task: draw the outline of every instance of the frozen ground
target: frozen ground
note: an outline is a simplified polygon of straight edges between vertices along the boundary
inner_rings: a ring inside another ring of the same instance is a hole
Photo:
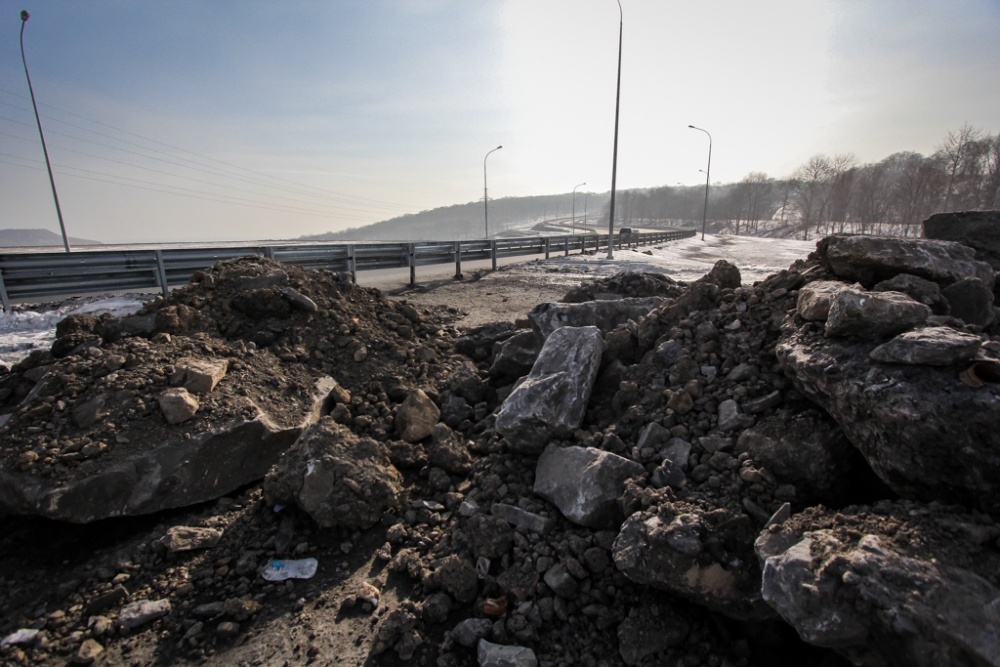
[[[608,260],[606,250],[594,255],[575,254],[510,264],[477,280],[456,281],[449,277],[454,271],[453,266],[421,267],[420,286],[413,288],[406,287],[404,272],[398,272],[398,277],[378,278],[361,273],[359,279],[360,284],[376,285],[396,297],[419,303],[447,303],[469,313],[461,323],[466,326],[475,326],[491,320],[514,320],[539,303],[557,300],[585,277],[599,278],[625,270],[662,273],[682,281],[692,281],[704,275],[721,258],[739,267],[745,284],[758,281],[802,258],[815,249],[815,242],[725,235],[707,235],[704,242],[698,237],[628,250],[615,250],[613,260]],[[58,321],[72,313],[100,314],[106,312],[121,315],[139,311],[142,296],[129,295],[102,298],[72,299],[56,304],[14,306],[11,313],[0,313],[0,363],[10,366],[26,356],[34,349],[48,347],[54,338],[54,327]],[[465,265],[467,273],[489,263]]]

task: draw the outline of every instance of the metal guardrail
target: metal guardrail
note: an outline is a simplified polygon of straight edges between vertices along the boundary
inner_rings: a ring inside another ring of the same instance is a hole
[[[187,284],[193,271],[210,267],[219,261],[257,254],[288,264],[309,268],[351,273],[355,281],[360,271],[409,267],[411,284],[416,284],[416,267],[455,263],[457,278],[462,274],[462,262],[490,260],[495,270],[499,258],[544,254],[547,260],[553,253],[582,252],[607,246],[607,235],[578,235],[459,241],[400,243],[349,243],[271,244],[255,246],[217,246],[115,250],[87,249],[71,252],[0,252],[0,298],[5,311],[9,309],[11,300],[54,296],[160,288],[165,297],[170,286]],[[632,234],[631,244],[646,245],[691,237],[694,230]]]

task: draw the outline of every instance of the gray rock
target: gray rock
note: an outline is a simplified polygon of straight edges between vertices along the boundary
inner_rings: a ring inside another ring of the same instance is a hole
[[[219,638],[226,640],[234,638],[239,634],[240,627],[238,622],[226,621],[219,624],[216,629],[216,633]]]
[[[973,358],[983,341],[977,336],[946,327],[926,327],[901,334],[871,351],[870,358],[885,363],[896,363],[941,366],[953,365]]]
[[[765,418],[753,427],[742,432],[737,443],[738,450],[749,454],[754,463],[767,469],[782,482],[792,484],[811,499],[826,500],[849,485],[854,472],[854,453],[853,446],[836,423],[814,410],[807,410],[788,419],[777,417]]]
[[[76,664],[91,664],[103,653],[105,649],[100,643],[93,639],[86,639],[81,645],[74,655],[72,662]]]
[[[318,379],[312,393],[301,401],[298,414],[287,413],[277,418],[257,406],[255,415],[216,424],[212,430],[196,434],[189,439],[165,433],[162,443],[150,443],[130,456],[111,461],[104,457],[95,459],[98,465],[84,469],[80,476],[67,479],[45,478],[0,469],[0,513],[36,515],[74,523],[85,523],[118,516],[137,516],[214,500],[250,483],[262,479],[279,457],[319,415],[334,384],[330,377]]]
[[[454,343],[456,351],[475,360],[485,359],[492,351],[494,345],[507,339],[518,333],[519,329],[512,322],[504,321],[502,322],[491,322],[469,330],[466,334],[455,339]]]
[[[301,310],[312,313],[318,311],[318,306],[313,300],[301,293],[289,287],[285,286],[280,289],[280,293],[292,304],[292,306]]]
[[[472,466],[473,460],[463,439],[451,431],[449,427],[444,424],[436,424],[432,433],[432,442],[427,448],[427,452],[430,463],[443,469],[448,472],[456,474],[467,474]]]
[[[894,292],[863,292],[849,288],[839,291],[834,298],[826,323],[825,331],[827,336],[844,336],[851,335],[869,339],[882,339],[914,328],[923,323],[931,313],[930,307],[915,301],[905,294]]]
[[[492,621],[485,618],[468,618],[457,624],[449,633],[452,639],[463,646],[470,647],[474,646],[482,638],[489,636],[492,630]]]
[[[565,566],[561,563],[556,563],[545,572],[543,579],[547,586],[553,590],[559,596],[565,598],[571,598],[576,594],[578,587],[575,579],[570,575]]]
[[[719,404],[718,409],[718,426],[719,430],[724,431],[746,428],[753,423],[753,418],[748,415],[741,414],[737,402],[732,399],[728,399]]]
[[[718,330],[711,321],[703,321],[695,327],[694,335],[695,339],[698,343],[704,343],[709,341],[718,339],[720,334]]]
[[[551,531],[555,526],[555,519],[541,516],[511,505],[500,503],[494,503],[491,508],[491,513],[512,525],[529,531],[544,535]]]
[[[503,341],[490,369],[490,375],[506,375],[512,377],[521,377],[529,373],[541,349],[542,341],[535,332],[530,330],[518,333]]]
[[[923,233],[925,238],[957,242],[974,249],[976,259],[991,264],[995,270],[1000,270],[1000,211],[992,210],[990,211],[972,211],[935,214],[923,222]]]
[[[841,652],[855,664],[926,667],[1000,664],[1000,646],[995,639],[1000,633],[1000,619],[994,611],[1000,590],[974,573],[936,561],[913,558],[899,554],[875,535],[866,535],[853,545],[842,542],[831,529],[807,532],[796,544],[776,554],[773,545],[768,551],[775,555],[762,555],[765,562],[762,581],[762,597],[809,643]]]
[[[730,371],[726,377],[726,381],[737,383],[756,378],[759,374],[758,368],[752,364],[743,362],[738,364]]]
[[[993,287],[992,282],[988,284],[978,278],[966,278],[949,285],[942,290],[942,295],[949,303],[951,316],[962,320],[966,323],[981,327],[987,327],[993,322],[995,315]]]
[[[743,620],[768,618],[774,614],[760,598],[760,571],[752,550],[757,531],[744,513],[727,508],[714,509],[666,503],[655,511],[635,512],[626,520],[614,542],[613,555],[616,567],[636,584],[650,586],[679,596],[735,619]],[[738,549],[737,553],[729,552],[719,545],[729,545]]]
[[[660,455],[666,460],[670,461],[677,465],[683,470],[688,469],[690,453],[692,448],[691,443],[681,438],[675,437],[669,440],[664,448],[660,450]]]
[[[105,408],[105,400],[103,396],[97,395],[77,405],[71,412],[73,421],[78,428],[88,428],[93,425],[106,416],[107,412]]]
[[[684,471],[679,465],[673,462],[668,459],[663,461],[653,472],[651,476],[651,482],[655,488],[663,488],[668,486],[676,488],[682,487],[686,478]]]
[[[595,448],[585,448],[576,446],[562,447],[550,444],[539,457],[535,473],[534,493],[553,503],[567,519],[577,524],[597,529],[616,527],[622,520],[621,509],[617,501],[628,478],[645,476],[646,471],[641,464]]]
[[[440,410],[428,396],[420,389],[416,389],[409,392],[405,400],[397,409],[395,417],[395,427],[400,434],[400,438],[408,442],[417,442],[431,435],[440,417]]]
[[[175,387],[162,392],[158,399],[159,406],[168,424],[178,424],[193,418],[200,406],[198,399],[190,394],[185,388]]]
[[[249,278],[245,278],[240,285],[241,291],[250,291],[258,289],[263,289],[282,286],[286,284],[289,278],[286,272],[281,269],[275,269],[255,277]]]
[[[938,315],[949,315],[950,308],[948,302],[942,297],[940,287],[937,283],[915,276],[903,273],[875,285],[873,291],[879,292],[892,291],[906,294],[915,300],[931,307],[933,312]]]
[[[974,250],[958,243],[943,241],[902,239],[868,236],[829,236],[817,242],[817,254],[823,263],[839,278],[850,281],[857,281],[868,287],[902,273],[914,275],[945,285],[967,277],[979,277],[992,286],[993,269],[989,264],[976,260]]]
[[[834,297],[842,290],[848,288],[848,284],[838,281],[815,281],[802,287],[799,291],[796,308],[799,315],[804,319],[811,321],[826,321]]]
[[[643,430],[639,437],[636,445],[639,450],[649,448],[658,449],[671,438],[671,434],[669,430],[665,428],[657,422],[650,422]]]
[[[507,438],[509,448],[521,453],[538,454],[552,436],[568,436],[581,424],[599,368],[604,345],[600,332],[596,327],[562,327],[548,337],[530,373],[505,400],[496,420],[496,430]]]
[[[480,667],[537,667],[537,659],[533,650],[524,647],[514,646],[505,646],[491,643],[483,639],[479,643],[477,651],[477,659]]]
[[[713,454],[718,451],[730,450],[733,445],[733,439],[722,435],[718,433],[714,433],[700,438],[699,443],[704,450],[709,454]]]
[[[271,504],[297,504],[322,527],[368,528],[380,520],[386,511],[398,508],[400,502],[402,477],[389,461],[388,447],[370,438],[360,438],[327,416],[309,428],[282,457],[264,481],[264,495]]]
[[[975,506],[991,514],[1000,516],[1000,462],[994,454],[1000,450],[1000,403],[991,391],[977,390],[963,384],[952,367],[874,364],[868,356],[875,344],[826,338],[805,328],[786,330],[775,351],[784,371],[800,392],[827,411],[837,422],[874,471],[893,490],[904,497],[931,500],[953,501]]]
[[[458,427],[464,420],[471,419],[474,415],[473,409],[464,398],[456,395],[449,390],[447,390],[440,395],[440,418],[447,426],[453,429]]]
[[[155,600],[141,600],[124,605],[119,612],[118,621],[121,626],[128,628],[136,628],[170,613],[171,607],[168,599]]]
[[[187,526],[174,526],[168,530],[166,534],[159,541],[172,553],[216,547],[223,533],[217,529]]]
[[[688,623],[668,606],[660,605],[652,607],[645,605],[633,607],[629,614],[618,627],[619,652],[626,665],[637,665],[645,658],[682,643],[687,637],[690,629]]]
[[[538,305],[528,312],[527,316],[535,333],[544,339],[549,337],[554,331],[561,327],[597,327],[600,331],[608,332],[631,319],[636,321],[667,301],[660,297],[646,297],[644,298],[628,298],[612,301],[592,301],[574,304],[560,303],[546,303]]]
[[[776,390],[764,396],[752,399],[745,400],[742,405],[743,411],[748,414],[757,414],[778,406],[783,403],[783,398],[780,391]]]

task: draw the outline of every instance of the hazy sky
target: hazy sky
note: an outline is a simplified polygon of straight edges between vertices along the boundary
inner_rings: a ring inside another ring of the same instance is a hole
[[[18,49],[19,10],[32,12],[25,31],[25,48],[69,234],[108,242],[286,238],[365,224],[397,215],[482,198],[483,156],[500,143],[505,147],[489,157],[490,197],[516,196],[587,190],[599,192],[610,189],[619,13],[615,0],[367,0],[327,2],[0,0],[0,228],[58,227]],[[736,181],[753,169],[784,177],[815,153],[853,152],[864,162],[906,149],[930,154],[946,133],[967,122],[995,134],[1000,125],[1000,0],[731,0],[723,1],[622,0],[624,20],[618,188],[703,183],[708,140],[688,124],[706,128],[713,136],[712,181]]]

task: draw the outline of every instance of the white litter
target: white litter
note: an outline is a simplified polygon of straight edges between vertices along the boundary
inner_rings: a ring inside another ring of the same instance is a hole
[[[289,579],[310,579],[315,575],[318,565],[318,561],[314,558],[307,558],[299,560],[274,560],[263,569],[262,576],[265,580],[272,581],[281,581]]]

